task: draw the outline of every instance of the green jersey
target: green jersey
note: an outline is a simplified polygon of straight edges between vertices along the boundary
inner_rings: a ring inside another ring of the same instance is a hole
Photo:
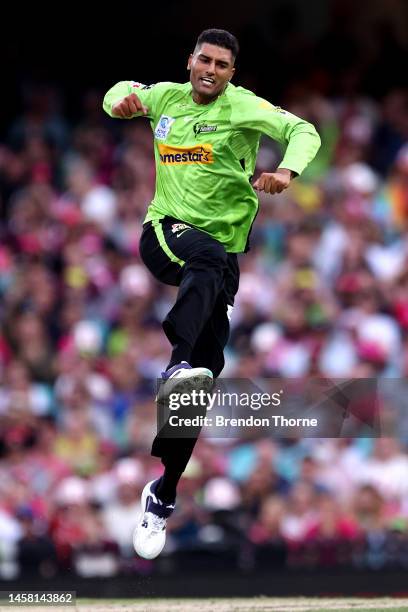
[[[313,125],[273,105],[246,89],[229,84],[221,95],[209,104],[198,104],[193,101],[191,83],[182,84],[162,82],[149,86],[130,81],[121,81],[111,88],[104,97],[103,108],[112,117],[112,105],[133,92],[148,109],[148,116],[153,131],[156,168],[156,189],[154,198],[149,207],[145,221],[154,220],[169,216],[193,226],[208,233],[224,245],[227,252],[237,253],[246,250],[249,233],[258,209],[258,197],[250,182],[255,166],[260,137],[263,133],[288,147],[280,166],[300,174],[314,157],[320,146],[320,139]]]

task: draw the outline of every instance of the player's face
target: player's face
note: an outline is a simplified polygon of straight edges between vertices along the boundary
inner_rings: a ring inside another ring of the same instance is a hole
[[[203,43],[201,46],[197,47],[192,55],[190,55],[188,62],[188,68],[190,71],[190,79],[193,89],[193,99],[200,104],[206,104],[219,95],[223,91],[235,72],[234,61],[231,51],[218,46],[207,43]]]

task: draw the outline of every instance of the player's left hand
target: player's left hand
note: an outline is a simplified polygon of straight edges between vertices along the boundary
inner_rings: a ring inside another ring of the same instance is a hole
[[[289,186],[290,181],[292,177],[292,171],[287,169],[279,168],[276,172],[272,173],[262,173],[252,186],[256,190],[271,194],[280,193]]]

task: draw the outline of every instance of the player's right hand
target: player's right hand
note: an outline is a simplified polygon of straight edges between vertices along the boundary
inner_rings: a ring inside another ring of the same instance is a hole
[[[117,102],[112,105],[112,114],[119,117],[124,118],[130,118],[137,113],[142,112],[145,116],[148,112],[148,108],[143,105],[141,101],[135,93],[131,93]]]

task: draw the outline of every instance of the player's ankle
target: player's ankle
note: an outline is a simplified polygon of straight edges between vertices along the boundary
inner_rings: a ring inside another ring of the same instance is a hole
[[[180,479],[182,475],[182,471],[166,467],[164,474],[162,476],[157,483],[155,490],[156,495],[163,503],[167,504],[171,504],[175,502],[177,491],[177,486]]]

